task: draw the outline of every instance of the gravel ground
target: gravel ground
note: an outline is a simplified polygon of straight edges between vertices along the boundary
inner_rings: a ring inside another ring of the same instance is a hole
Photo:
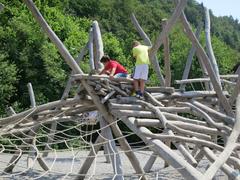
[[[34,166],[32,170],[27,170],[27,156],[24,154],[14,169],[12,174],[3,173],[3,171],[6,166],[12,155],[8,154],[0,154],[0,179],[19,179],[23,180],[28,179],[39,179],[43,180],[48,179],[54,180],[55,179],[73,179],[76,175],[88,154],[88,151],[67,151],[65,152],[49,153],[48,157],[43,158],[46,162],[50,169],[48,172],[43,171],[36,160]],[[102,151],[100,151],[95,159],[95,160],[87,174],[86,179],[102,179],[106,180],[113,179],[114,175],[113,169],[111,163],[106,163],[106,159]],[[164,163],[162,159],[158,157],[153,166],[150,173],[147,175],[148,179],[169,180],[179,180],[184,179],[178,171],[171,167],[164,168]],[[124,175],[124,179],[139,179],[139,177],[135,175],[135,172],[131,164],[126,156],[122,151],[120,154]],[[151,151],[140,151],[138,150],[135,154],[139,160],[142,167],[143,167],[149,158],[152,153]],[[200,170],[204,171],[208,160],[202,160],[198,167]],[[228,178],[221,173],[218,173],[216,179],[221,180],[227,179]]]

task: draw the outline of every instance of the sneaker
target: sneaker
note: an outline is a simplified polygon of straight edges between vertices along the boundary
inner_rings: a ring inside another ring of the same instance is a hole
[[[137,95],[135,97],[141,100],[144,100],[144,96],[139,94],[135,94]]]
[[[139,95],[139,98],[140,100],[144,100],[144,96],[143,95]]]
[[[131,96],[135,96],[135,98],[137,94],[134,92],[133,93],[132,91]]]
[[[140,95],[138,94],[135,95],[136,98],[140,98]]]

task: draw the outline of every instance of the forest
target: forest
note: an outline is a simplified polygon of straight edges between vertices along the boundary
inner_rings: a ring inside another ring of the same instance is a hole
[[[26,6],[21,1],[15,0],[1,0],[4,8],[0,13],[0,116],[6,116],[6,107],[11,106],[18,112],[28,108],[30,104],[27,87],[27,83],[31,82],[34,90],[37,104],[41,104],[55,100],[60,99],[70,70],[61,57],[56,48],[50,41],[33,18]],[[88,41],[88,33],[93,21],[97,20],[100,26],[103,38],[104,48],[104,52],[114,59],[119,60],[131,73],[134,66],[134,62],[131,53],[131,44],[134,39],[141,40],[131,21],[130,16],[133,12],[148,36],[154,41],[162,28],[161,20],[165,18],[169,18],[173,11],[175,6],[174,1],[170,0],[70,0],[33,0],[46,20],[74,57],[76,57]],[[210,10],[212,44],[213,48],[221,74],[232,73],[232,69],[236,63],[240,62],[240,23],[232,17],[215,17]],[[174,80],[181,79],[184,67],[191,44],[181,29],[180,23],[171,32],[169,36],[170,40],[170,54],[172,73],[172,86],[174,86]],[[198,3],[194,0],[189,0],[185,11],[186,15],[194,30],[199,24],[204,23],[204,12],[203,5]],[[85,73],[89,73],[89,67],[88,54],[80,63],[81,68]],[[195,60],[191,77],[199,77],[201,73],[199,65]],[[157,85],[158,80],[151,67],[150,74],[149,86]],[[163,56],[162,49],[159,50],[158,57],[160,66],[163,67]],[[201,44],[205,47],[205,40],[204,29],[202,29],[200,40]]]

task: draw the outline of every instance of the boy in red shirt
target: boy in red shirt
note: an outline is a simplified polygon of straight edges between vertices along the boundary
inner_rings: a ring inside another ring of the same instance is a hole
[[[104,69],[100,72],[100,76],[102,74],[108,74],[110,77],[111,80],[113,77],[119,78],[117,77],[127,77],[128,73],[126,69],[120,64],[117,61],[113,60],[110,59],[109,56],[105,55],[101,58],[100,62],[104,64]]]

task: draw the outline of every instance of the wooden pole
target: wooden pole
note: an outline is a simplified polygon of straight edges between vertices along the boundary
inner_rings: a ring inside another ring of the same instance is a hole
[[[219,85],[221,86],[220,78],[219,73],[219,71],[217,63],[213,50],[211,42],[210,27],[210,19],[209,10],[207,8],[203,8],[205,9],[205,27],[206,43],[207,51],[211,65],[215,74]]]
[[[196,49],[193,44],[192,47],[187,58],[187,59],[184,71],[182,76],[182,80],[188,79],[189,73],[191,68],[193,57],[196,51]],[[202,27],[202,24],[199,24],[198,26],[195,34],[197,39],[199,39]],[[181,84],[180,86],[180,90],[184,91],[185,89],[186,84]]]
[[[170,85],[171,87],[171,70],[170,55],[169,43],[169,39],[167,35],[166,35],[163,41],[164,51],[164,62],[165,78],[165,86],[169,87]],[[162,27],[166,26],[168,22],[167,23],[167,19],[162,19]]]
[[[95,69],[100,71],[103,67],[103,65],[100,61],[100,60],[104,54],[103,48],[103,44],[102,39],[101,32],[97,21],[93,21],[92,27],[93,29],[93,35],[94,49],[94,53],[95,53],[94,57],[94,61]]]
[[[91,27],[89,31],[89,42],[88,46],[89,44],[88,50],[89,48],[89,59],[90,69],[93,70],[95,69],[94,56],[94,50],[93,35],[93,28]]]

